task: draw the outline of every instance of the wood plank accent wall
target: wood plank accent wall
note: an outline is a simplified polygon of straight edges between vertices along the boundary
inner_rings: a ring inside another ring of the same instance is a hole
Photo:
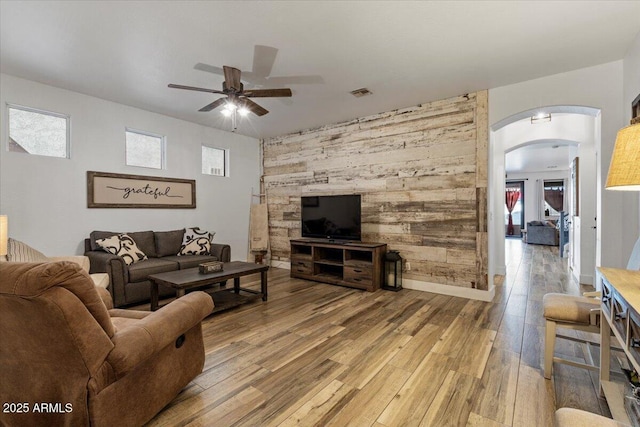
[[[263,190],[268,194],[269,228],[272,260],[289,261],[289,239],[300,237],[300,196],[305,195],[362,194],[362,240],[387,243],[390,249],[397,249],[411,267],[404,277],[427,282],[487,290],[487,275],[488,93],[482,91],[470,94],[361,118],[347,122],[263,140]]]

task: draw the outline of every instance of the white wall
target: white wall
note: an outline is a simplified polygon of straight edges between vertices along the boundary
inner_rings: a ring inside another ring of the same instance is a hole
[[[259,189],[260,163],[259,140],[199,125],[73,92],[6,75],[0,74],[1,133],[0,162],[0,212],[9,216],[9,235],[30,245],[48,255],[83,254],[83,240],[93,230],[127,231],[168,230],[197,226],[217,233],[213,241],[231,244],[233,259],[245,260],[247,251],[249,207],[251,188]],[[87,170],[192,179],[196,180],[197,209],[87,209]],[[71,159],[63,159],[8,152],[7,103],[21,105],[71,115]],[[163,170],[124,166],[124,134],[125,126],[167,136],[167,168]],[[201,175],[201,143],[230,150],[230,178]]]
[[[631,103],[640,93],[640,31],[634,41],[628,50],[623,61],[623,95],[624,99],[623,103],[624,119],[625,125],[628,124],[631,117]],[[634,217],[637,218],[636,231],[636,238],[640,229],[640,198],[638,194],[634,192],[621,192],[626,194],[622,195],[624,201],[623,210],[624,220],[632,222]],[[630,255],[632,249],[628,246],[623,249],[625,253]]]
[[[599,167],[604,175],[607,173],[616,133],[624,124],[622,78],[623,62],[622,60],[493,89],[489,90],[489,121],[492,125],[517,113],[543,106],[566,105],[575,105],[592,107],[601,110],[600,120],[594,124],[594,133],[601,129],[601,142],[596,142],[595,150]],[[603,191],[603,179],[599,176],[592,176],[593,186],[600,194],[597,198],[596,212],[598,216],[597,225],[602,236],[601,265],[620,267],[625,266],[628,255],[624,248],[629,248],[633,245],[638,229],[637,221],[631,222],[621,214],[622,198],[621,192]],[[496,233],[490,233],[490,262],[494,271],[498,271],[503,259],[503,254],[498,253],[498,237]],[[494,190],[490,201],[490,220],[495,217],[491,210],[495,211],[497,207],[496,197],[503,196],[495,191],[494,185],[505,178],[501,176],[490,176],[490,188]],[[500,161],[504,162],[504,156],[496,155],[494,141],[490,141],[490,173],[494,174]],[[582,167],[584,163],[581,158],[581,174],[594,173],[596,159],[592,169]],[[588,218],[582,217],[583,230]]]

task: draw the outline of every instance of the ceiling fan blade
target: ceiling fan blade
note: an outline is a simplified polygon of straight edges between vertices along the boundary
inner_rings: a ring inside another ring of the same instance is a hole
[[[258,116],[262,116],[268,113],[269,111],[247,98],[242,97],[244,98],[240,98],[239,102],[241,107],[245,107],[246,108],[250,111]]]
[[[254,45],[254,51],[252,72],[256,77],[265,78],[270,75],[278,52],[277,48],[261,45]]]
[[[181,89],[188,90],[203,92],[220,94],[224,94],[224,92],[216,90],[203,88],[188,86],[183,85],[169,84],[168,87],[171,88]]]
[[[223,75],[224,73],[222,68],[202,63],[197,63],[194,67],[195,70],[203,71],[219,75]]]
[[[223,66],[224,73],[226,85],[228,89],[232,89],[235,91],[239,91],[242,89],[241,82],[241,71],[236,68],[225,66]]]
[[[218,99],[211,103],[205,106],[198,111],[203,112],[207,112],[212,110],[216,108],[225,103],[226,103],[227,99],[228,98],[224,97]]]
[[[291,89],[287,88],[281,89],[250,89],[243,91],[242,95],[246,97],[291,97],[292,93]]]

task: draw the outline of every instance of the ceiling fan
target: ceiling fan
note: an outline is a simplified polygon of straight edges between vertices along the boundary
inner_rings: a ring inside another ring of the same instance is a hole
[[[235,112],[245,115],[251,112],[258,116],[262,116],[268,113],[268,110],[248,98],[267,97],[292,97],[291,89],[287,88],[279,89],[249,89],[245,90],[241,81],[241,71],[233,67],[223,66],[225,80],[222,85],[222,91],[210,89],[173,84],[169,84],[168,87],[173,88],[204,92],[225,95],[227,97],[220,98],[198,110],[202,112],[208,112],[225,104],[225,109],[221,112],[226,116],[232,116],[235,120]]]

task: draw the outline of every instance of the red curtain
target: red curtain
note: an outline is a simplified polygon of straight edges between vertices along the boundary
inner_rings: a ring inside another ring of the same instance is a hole
[[[506,204],[508,212],[508,220],[507,235],[514,235],[514,229],[512,217],[512,212],[520,196],[520,192],[516,190],[507,190],[505,194]]]

